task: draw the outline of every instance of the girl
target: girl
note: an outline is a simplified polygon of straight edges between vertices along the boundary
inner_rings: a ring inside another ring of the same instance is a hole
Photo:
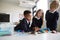
[[[42,10],[40,8],[36,13],[36,14],[33,18],[32,25],[31,26],[33,30],[33,32],[31,33],[38,32],[39,31],[43,23],[43,15],[44,15]]]
[[[46,17],[46,24],[47,28],[48,28],[53,32],[51,33],[56,33],[57,23],[58,17],[59,19],[59,13],[55,10],[57,9],[59,5],[57,1],[53,1],[50,5],[50,9],[48,11],[47,9],[46,15],[45,19]]]

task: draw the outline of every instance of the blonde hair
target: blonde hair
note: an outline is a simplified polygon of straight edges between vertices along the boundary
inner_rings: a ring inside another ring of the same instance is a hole
[[[58,1],[52,1],[51,5],[50,3],[50,8],[56,8],[54,9],[58,8],[59,4]]]
[[[43,20],[44,14],[43,10],[39,9],[39,11],[38,9],[35,15],[36,17],[38,13],[38,12],[42,11],[42,17],[41,17]]]
[[[34,15],[37,16],[38,12],[42,11],[42,17],[41,17],[43,21],[44,13],[42,9],[38,9],[40,10],[37,10],[36,14]],[[42,23],[43,25],[43,22]]]

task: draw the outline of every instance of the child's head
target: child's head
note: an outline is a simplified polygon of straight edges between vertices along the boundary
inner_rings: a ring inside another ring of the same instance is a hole
[[[25,10],[24,13],[24,18],[26,18],[29,22],[31,19],[31,11],[27,10]]]
[[[44,15],[42,10],[40,8],[36,13],[35,17],[36,16],[39,18],[43,18],[43,14]]]
[[[58,8],[59,4],[57,1],[53,1],[50,5],[50,9],[54,10]]]

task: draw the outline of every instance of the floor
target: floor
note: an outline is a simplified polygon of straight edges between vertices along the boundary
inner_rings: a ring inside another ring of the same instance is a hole
[[[4,36],[0,37],[0,40],[60,40],[60,33],[59,32],[54,34],[52,33],[45,33],[33,35],[34,34],[24,34],[22,35],[21,33],[10,35],[12,36]]]

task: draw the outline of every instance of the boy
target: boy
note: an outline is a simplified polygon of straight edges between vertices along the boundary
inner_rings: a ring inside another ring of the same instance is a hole
[[[57,23],[58,18],[59,20],[59,13],[55,10],[58,8],[59,4],[57,1],[53,1],[50,5],[50,9],[46,12],[46,16],[45,19],[46,17],[46,22],[47,28],[48,28],[53,32],[51,33],[56,33]]]
[[[24,17],[19,24],[15,27],[15,31],[20,31],[18,30],[22,31],[21,30],[25,32],[30,32],[31,30],[29,24],[30,26],[31,16],[31,11],[27,10],[25,10],[23,16],[24,14]]]

